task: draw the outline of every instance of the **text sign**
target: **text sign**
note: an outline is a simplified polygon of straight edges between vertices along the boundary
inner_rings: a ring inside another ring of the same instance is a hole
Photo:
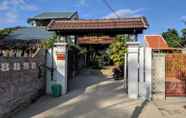
[[[57,60],[65,60],[65,54],[63,53],[58,53],[56,54]]]
[[[0,71],[4,72],[12,70],[15,71],[25,70],[36,69],[37,67],[37,66],[36,62],[24,62],[22,63],[16,62],[12,64],[8,63],[0,63]]]

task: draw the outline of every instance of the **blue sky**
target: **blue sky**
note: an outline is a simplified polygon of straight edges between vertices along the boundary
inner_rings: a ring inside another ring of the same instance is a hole
[[[49,11],[78,11],[81,18],[88,18],[86,19],[94,18],[98,19],[96,18],[114,17],[110,9],[108,9],[102,0],[0,0],[0,28],[16,26],[23,26],[27,25],[26,21],[28,17],[34,16],[42,12]],[[162,31],[166,31],[167,28],[177,28],[178,30],[185,27],[182,21],[184,19],[186,19],[186,0],[107,0],[111,5],[116,12],[116,13],[122,17],[135,16],[146,16],[150,24],[150,28],[144,33],[147,34],[158,34],[162,32]]]

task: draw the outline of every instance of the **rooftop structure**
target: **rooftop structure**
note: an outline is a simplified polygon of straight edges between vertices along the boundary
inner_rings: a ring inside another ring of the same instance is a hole
[[[153,52],[158,52],[169,53],[176,52],[180,53],[181,51],[181,49],[177,48],[173,48],[169,47],[165,39],[160,35],[145,35],[144,39],[145,43],[146,46],[150,48],[152,48]]]
[[[30,24],[32,24],[34,26],[46,26],[53,20],[72,20],[72,19],[74,20],[79,19],[78,12],[45,12],[43,13],[42,13],[33,17],[29,18],[27,22]]]
[[[33,43],[45,41],[47,40],[54,35],[54,32],[50,32],[46,30],[46,27],[21,27],[16,29],[14,29],[16,30],[12,32],[7,36],[3,39],[0,40],[0,45],[4,45],[2,46],[8,45],[9,47],[13,46],[13,48],[16,44],[27,45],[26,43],[29,42],[29,43]]]
[[[64,34],[82,34],[80,33],[86,34],[91,32],[95,33],[99,33],[99,32],[103,33],[112,34],[138,34],[143,32],[143,30],[148,28],[149,26],[149,25],[145,17],[133,17],[135,18],[131,18],[113,19],[108,19],[90,20],[71,20],[67,21],[61,20],[53,20],[48,26],[48,30],[53,31],[59,31],[63,33]]]
[[[170,49],[170,48],[164,38],[160,35],[147,35],[144,37],[145,43],[146,46],[151,48],[154,49]]]

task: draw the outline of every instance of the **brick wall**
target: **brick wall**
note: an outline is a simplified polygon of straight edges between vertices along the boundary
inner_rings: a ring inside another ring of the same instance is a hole
[[[44,69],[42,65],[43,65],[45,61],[44,50],[41,50],[37,56],[33,58],[29,57],[12,57],[8,58],[4,57],[0,57],[0,108],[0,118],[4,118],[9,117],[15,113],[16,112],[20,110],[34,101],[45,92],[45,84]],[[8,64],[8,69],[7,71],[5,67],[3,67]],[[5,65],[1,65],[4,64],[6,64]]]
[[[186,96],[186,54],[170,54],[165,57],[166,65],[166,96]]]

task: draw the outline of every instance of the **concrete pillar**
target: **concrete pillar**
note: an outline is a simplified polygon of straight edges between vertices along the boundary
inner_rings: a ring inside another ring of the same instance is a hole
[[[161,54],[157,53],[159,54],[153,54],[152,65],[152,82],[151,82],[153,86],[152,89],[152,94],[153,92],[152,99],[157,100],[165,100],[165,55],[167,54]]]
[[[128,65],[128,94],[129,98],[136,99],[138,98],[138,92],[139,94],[138,90],[139,84],[138,86],[139,72],[139,64],[138,66],[139,62],[139,44],[141,43],[135,42],[129,42],[127,43],[128,47],[128,59],[127,57]]]
[[[151,84],[152,76],[152,52],[150,48],[139,47],[139,43],[137,42],[129,42],[127,43],[128,47],[128,55],[127,59],[128,65],[127,64],[128,72],[128,94],[129,98],[138,99],[136,98],[145,99],[149,99],[150,101],[152,94]]]
[[[67,43],[55,43],[53,49],[50,49],[47,57],[47,65],[49,69],[47,75],[47,93],[50,94],[51,94],[51,86],[56,83],[61,85],[62,87],[62,95],[66,93],[67,91],[67,60],[68,56]]]
[[[152,72],[151,73],[152,69],[152,55],[151,51],[152,52],[150,48],[146,48],[142,47],[139,50],[139,58],[140,56],[139,61],[139,98],[142,99],[151,99],[151,82],[152,76],[151,78]]]
[[[124,62],[124,88],[127,88],[127,64],[128,66],[127,61],[127,54],[125,54],[124,59],[125,59]]]
[[[142,46],[139,50],[139,98],[142,99],[146,99],[146,88],[145,75],[146,71],[145,73],[145,57],[146,55],[144,46],[143,48]]]
[[[152,49],[150,48],[145,48],[145,75],[146,89],[146,99],[147,99],[151,100],[152,96]]]

